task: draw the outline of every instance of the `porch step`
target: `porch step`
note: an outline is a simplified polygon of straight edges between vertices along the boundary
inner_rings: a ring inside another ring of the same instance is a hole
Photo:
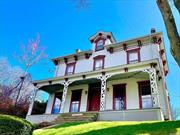
[[[62,114],[57,118],[53,121],[53,124],[62,124],[68,122],[74,122],[83,121],[87,122],[92,121],[96,121],[98,117],[98,113],[96,112],[87,112],[82,113],[64,113]]]

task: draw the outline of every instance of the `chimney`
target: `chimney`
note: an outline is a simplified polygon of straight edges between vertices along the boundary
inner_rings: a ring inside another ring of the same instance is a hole
[[[151,28],[151,34],[154,33],[156,33],[156,29],[155,28]]]
[[[76,49],[76,53],[80,53],[82,51],[80,49]]]

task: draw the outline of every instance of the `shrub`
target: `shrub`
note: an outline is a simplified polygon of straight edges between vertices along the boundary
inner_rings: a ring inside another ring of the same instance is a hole
[[[0,113],[0,135],[32,135],[33,129],[34,131],[34,126],[29,122],[23,119],[19,118],[15,116],[5,115],[1,115]]]

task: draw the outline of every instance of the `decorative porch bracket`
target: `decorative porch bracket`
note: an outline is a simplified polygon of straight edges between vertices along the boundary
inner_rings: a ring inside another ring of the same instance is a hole
[[[35,87],[33,94],[32,92],[32,97],[30,103],[27,115],[31,115],[32,113],[34,103],[38,90],[39,89]]]
[[[101,80],[101,92],[100,105],[100,111],[102,111],[106,109],[106,80],[110,77],[112,76],[110,75],[102,75],[96,78]]]
[[[66,97],[69,84],[73,83],[71,82],[73,81],[65,81],[63,82],[59,83],[63,85],[64,85],[63,93],[62,98],[61,106],[60,111],[60,113],[64,113],[64,106]]]
[[[147,72],[149,74],[150,82],[151,90],[153,105],[153,107],[160,107],[159,94],[157,85],[156,70],[153,68],[147,68],[149,69],[144,69],[143,72]]]

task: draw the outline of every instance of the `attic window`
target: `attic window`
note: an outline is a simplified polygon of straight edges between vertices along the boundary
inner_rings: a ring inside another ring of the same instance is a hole
[[[104,49],[104,45],[105,41],[104,39],[101,39],[97,41],[96,44],[95,50],[97,51],[102,50]]]

